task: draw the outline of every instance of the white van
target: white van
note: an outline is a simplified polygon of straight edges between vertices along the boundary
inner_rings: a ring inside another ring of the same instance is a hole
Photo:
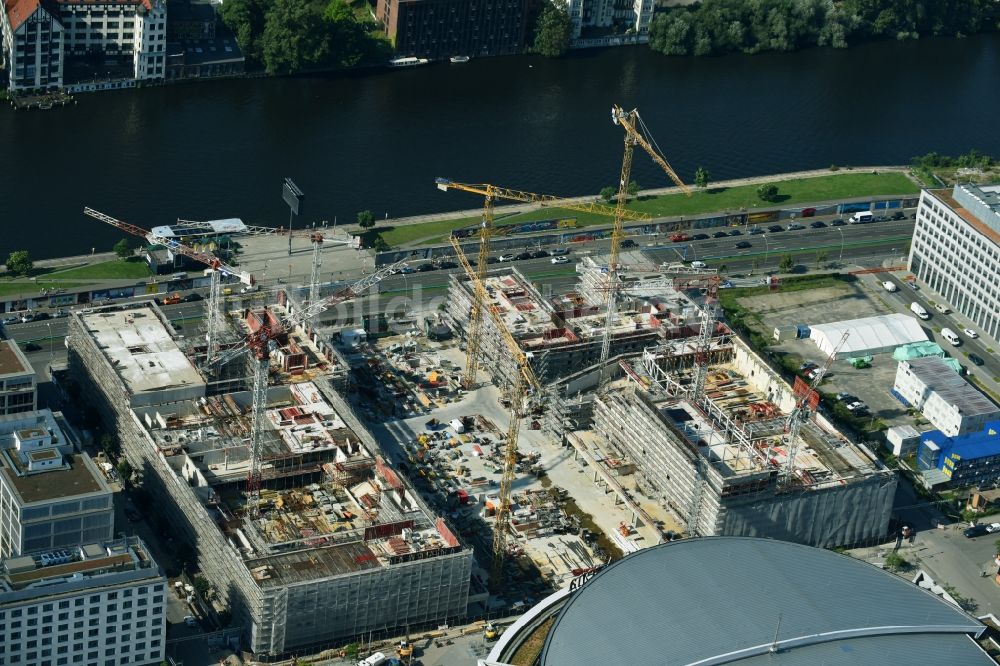
[[[465,432],[465,425],[462,419],[457,418],[452,420],[451,420],[449,424],[454,431],[458,434],[461,434]]]
[[[929,313],[917,302],[912,302],[910,306],[910,310],[915,314],[922,320],[928,320],[930,317]]]
[[[887,292],[893,293],[899,290],[896,284],[890,281],[885,281],[881,283],[883,287]]]
[[[850,219],[852,224],[860,224],[869,223],[873,221],[873,214],[867,211],[855,213]]]
[[[386,657],[382,652],[376,652],[365,659],[358,662],[358,666],[380,666],[388,661]]]
[[[961,344],[961,340],[955,332],[948,328],[942,328],[941,335],[950,342],[952,346],[958,346]]]

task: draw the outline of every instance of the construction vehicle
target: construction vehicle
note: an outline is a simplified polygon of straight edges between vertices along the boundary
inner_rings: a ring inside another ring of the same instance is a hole
[[[182,298],[179,293],[175,293],[162,299],[162,305],[171,305],[181,303]]]
[[[517,368],[512,384],[506,391],[510,405],[508,428],[504,445],[504,461],[494,527],[493,558],[490,575],[490,585],[496,587],[499,583],[507,553],[507,539],[512,500],[511,489],[518,461],[518,436],[521,420],[526,414],[526,402],[530,393],[541,396],[543,387],[531,367],[528,359],[507,327],[507,323],[499,312],[493,308],[486,308]],[[486,303],[487,298],[485,287],[465,255],[457,238],[452,238],[451,242],[458,258],[481,302]]]
[[[595,203],[568,200],[549,195],[543,195],[504,188],[489,184],[468,184],[460,183],[443,178],[437,178],[435,182],[438,189],[446,192],[451,188],[484,196],[484,207],[479,236],[480,240],[478,252],[477,275],[480,282],[485,279],[490,249],[490,242],[493,232],[493,207],[497,198],[529,203],[538,203],[542,205],[589,213],[606,215],[610,217],[618,215],[624,219],[648,221],[652,218],[649,214],[617,209]],[[468,390],[475,386],[479,360],[479,348],[482,312],[486,302],[474,295],[469,327],[466,337],[466,366],[462,381],[463,387]]]
[[[411,657],[414,653],[414,645],[404,638],[397,647],[397,655],[401,658],[407,658]]]
[[[501,633],[499,628],[492,621],[488,621],[485,627],[484,632],[484,638],[489,641],[493,641],[497,639]]]

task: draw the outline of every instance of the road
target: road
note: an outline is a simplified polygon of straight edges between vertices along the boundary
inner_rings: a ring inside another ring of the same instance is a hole
[[[981,338],[971,339],[961,331],[966,328],[977,329],[972,323],[957,313],[942,314],[935,309],[934,304],[944,302],[928,298],[922,290],[916,289],[909,283],[891,274],[885,274],[884,279],[897,285],[898,291],[891,293],[885,292],[883,298],[892,301],[904,311],[908,313],[911,302],[918,302],[931,315],[924,328],[939,345],[961,361],[968,372],[993,390],[1000,390],[1000,385],[993,379],[1000,376],[1000,359],[993,352],[989,342]],[[957,333],[961,339],[961,346],[955,347],[939,334],[939,330],[946,327]],[[983,361],[983,365],[978,366],[969,361],[966,354],[975,354]]]

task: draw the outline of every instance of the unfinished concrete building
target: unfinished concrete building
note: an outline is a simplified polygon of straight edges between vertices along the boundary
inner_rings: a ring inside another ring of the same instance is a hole
[[[249,510],[245,489],[248,475],[251,399],[249,391],[215,391],[158,307],[147,303],[74,312],[70,325],[70,368],[110,430],[118,433],[125,455],[182,537],[196,547],[199,566],[243,628],[248,647],[262,657],[338,644],[363,634],[432,626],[466,616],[473,551],[460,543],[442,519],[433,515],[404,478],[381,458],[377,444],[330,382],[330,366],[340,364],[300,330],[285,331],[274,351],[262,448],[262,479],[258,512]],[[245,314],[239,319],[251,327],[272,313]]]
[[[490,300],[487,306],[500,313],[509,329],[529,359],[541,383],[548,384],[568,377],[599,362],[605,323],[604,288],[600,284],[599,271],[589,270],[581,275],[579,289],[566,293],[546,298],[515,267],[489,270],[484,283]],[[615,319],[610,353],[612,358],[641,354],[643,350],[668,339],[694,335],[698,325],[690,319],[694,309],[689,301],[661,295],[652,296],[637,289],[638,281],[631,280],[627,288],[623,288]],[[516,368],[491,317],[484,315],[482,324],[481,365],[497,385],[504,386],[512,381]],[[453,272],[450,277],[447,313],[450,323],[458,336],[464,337],[468,332],[473,294],[467,275]],[[656,292],[661,293],[666,286],[658,281]]]
[[[594,417],[596,431],[622,466],[635,472],[637,486],[649,497],[656,499],[687,525],[688,532],[703,536],[761,536],[829,548],[864,543],[885,537],[898,478],[866,447],[849,441],[820,416],[803,424],[796,442],[786,433],[787,416],[797,400],[791,388],[741,341],[734,338],[715,355],[709,366],[704,397],[690,395],[692,363],[682,354],[672,355],[670,348],[650,349],[637,364],[629,385],[595,398]]]

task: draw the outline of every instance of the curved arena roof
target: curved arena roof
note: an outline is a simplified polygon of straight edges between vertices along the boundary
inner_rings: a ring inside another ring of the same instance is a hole
[[[540,661],[541,666],[563,666],[579,664],[735,664],[739,666],[876,665],[905,662],[908,666],[981,666],[994,663],[972,639],[984,630],[983,625],[934,594],[871,565],[834,552],[786,542],[750,538],[720,537],[677,541],[639,551],[604,569],[567,600],[547,637]]]

